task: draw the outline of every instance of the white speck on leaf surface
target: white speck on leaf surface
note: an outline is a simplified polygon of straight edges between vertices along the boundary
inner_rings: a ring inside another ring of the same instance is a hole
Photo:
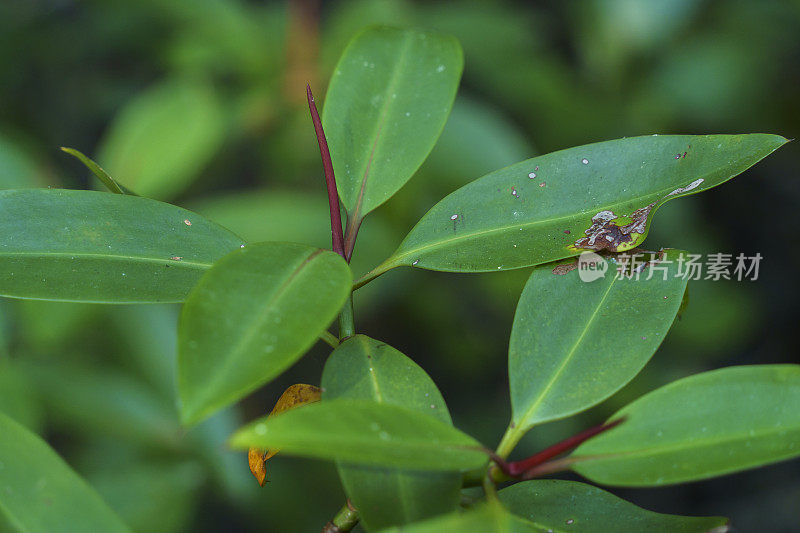
[[[529,178],[531,179],[535,179],[537,175],[536,174],[535,172],[530,172],[528,175]]]
[[[589,161],[587,158],[584,158],[581,160],[582,164],[587,165],[588,165]]]
[[[450,218],[450,220],[456,220],[458,218],[458,214],[453,214]]]
[[[189,219],[185,219],[184,222],[185,225],[190,226],[192,225],[191,221]]]
[[[671,196],[679,194],[693,190],[704,182],[704,178],[700,178],[683,187],[679,187],[671,192],[666,196]]]

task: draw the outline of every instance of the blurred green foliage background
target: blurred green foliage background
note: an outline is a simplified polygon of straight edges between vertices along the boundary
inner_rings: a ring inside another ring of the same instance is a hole
[[[319,154],[305,102],[304,84],[309,81],[321,103],[329,74],[350,36],[369,23],[414,25],[458,36],[465,51],[465,73],[456,105],[438,145],[419,173],[396,197],[365,219],[353,267],[358,276],[387,256],[421,215],[444,195],[487,172],[541,153],[600,140],[654,133],[775,133],[794,138],[800,128],[800,1],[643,0],[414,2],[401,0],[250,2],[239,0],[4,0],[0,5],[0,187],[99,187],[80,164],[57,149],[71,145],[94,157],[113,176],[138,193],[193,209],[236,231],[247,240],[289,240],[329,247],[330,231]],[[177,422],[174,375],[177,306],[101,306],[4,300],[0,302],[0,409],[44,436],[137,531],[318,531],[345,500],[331,464],[279,456],[268,463],[268,485],[262,490],[250,475],[244,455],[226,451],[224,440],[241,422],[267,413],[283,389],[294,382],[318,383],[329,349],[321,343],[287,373],[236,407],[187,432]],[[656,216],[647,248],[676,247],[699,253],[763,254],[757,282],[690,282],[690,305],[648,367],[625,389],[587,414],[536,429],[522,442],[519,453],[532,452],[605,417],[640,394],[682,376],[731,364],[800,362],[796,345],[800,214],[799,147],[793,142],[739,178],[707,193],[667,204]],[[356,293],[356,330],[389,343],[417,361],[439,384],[457,425],[494,447],[510,417],[505,356],[514,308],[528,270],[470,276],[402,269],[388,274]],[[800,524],[800,464],[796,461],[720,479],[667,488],[614,491],[619,495],[661,513],[730,515],[737,531],[796,531]]]

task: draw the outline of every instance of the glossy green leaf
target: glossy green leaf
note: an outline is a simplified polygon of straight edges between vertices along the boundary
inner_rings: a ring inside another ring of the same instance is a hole
[[[669,250],[657,264],[646,267],[638,273],[639,278],[617,275],[618,262],[593,256],[606,267],[605,276],[587,283],[588,271],[577,269],[589,261],[571,262],[557,266],[545,265],[534,269],[521,295],[514,320],[509,347],[509,377],[514,423],[521,432],[534,425],[572,415],[599,403],[621,388],[641,370],[665,338],[681,304],[687,281],[679,272],[681,252]],[[573,271],[558,274],[577,265]],[[639,264],[646,265],[640,257]]]
[[[146,303],[183,301],[190,290],[215,260],[244,244],[237,236],[191,212],[175,206],[139,197],[89,191],[49,189],[0,190],[0,295],[20,298],[107,303]]]
[[[73,156],[83,163],[93,174],[110,192],[118,194],[127,194],[125,190],[101,167],[94,161],[79,151],[73,148],[61,147],[61,150]]]
[[[224,114],[213,88],[200,80],[169,80],[146,90],[128,103],[114,120],[102,143],[97,157],[120,184],[133,190],[143,196],[166,199],[185,189],[215,154],[224,137],[226,125]]]
[[[444,126],[455,96],[463,66],[463,56],[458,42],[449,36],[415,30],[386,27],[372,27],[357,35],[346,48],[331,79],[324,106],[323,123],[330,148],[340,196],[351,219],[359,219],[384,202],[405,184],[420,166],[431,150]]]
[[[128,531],[128,529],[108,507],[91,487],[82,479],[40,438],[0,412],[0,505],[0,529],[29,532],[72,531],[101,531],[105,532]]]
[[[326,363],[322,378],[323,400],[340,398],[363,399],[383,404],[396,405],[431,415],[448,425],[452,424],[446,405],[437,387],[424,370],[402,353],[386,344],[362,335],[357,335],[343,343],[333,352]],[[362,525],[369,531],[425,519],[454,510],[458,504],[461,485],[461,474],[457,472],[434,473],[339,464],[338,471],[347,495],[358,510]]]
[[[700,374],[679,380],[645,395],[617,412],[612,418],[628,417],[626,421],[617,427],[584,443],[574,451],[573,457],[581,460],[572,466],[580,474],[599,483],[622,486],[649,486],[669,484],[708,478],[776,462],[800,455],[800,371],[799,365],[764,365],[731,367]]]
[[[237,250],[217,262],[199,282],[187,299],[180,318],[178,341],[179,350],[178,379],[183,423],[194,423],[220,408],[236,401],[280,374],[304,354],[333,320],[348,297],[352,278],[349,268],[342,258],[334,253],[299,244],[287,243],[257,243]]]
[[[402,407],[362,400],[339,399],[315,403],[255,422],[238,431],[232,438],[231,445],[242,450],[251,447],[280,449],[282,453],[354,463],[419,470],[466,471],[479,468],[487,462],[486,450],[471,437],[431,416]]]
[[[778,135],[752,134],[744,135],[673,136],[648,136],[619,139],[566,149],[524,161],[491,173],[457,190],[436,204],[415,226],[391,257],[374,270],[374,275],[402,265],[453,272],[480,272],[521,268],[577,255],[585,248],[624,251],[639,245],[646,237],[653,213],[667,200],[712,188],[742,172],[788,141]]]
[[[503,505],[511,512],[530,521],[542,531],[557,533],[641,533],[704,533],[727,526],[727,519],[722,517],[696,517],[662,514],[643,509],[596,487],[578,482],[552,479],[521,482],[499,491],[498,496]]]
[[[533,524],[510,513],[498,504],[486,504],[465,512],[453,513],[405,526],[386,529],[380,533],[545,533]]]

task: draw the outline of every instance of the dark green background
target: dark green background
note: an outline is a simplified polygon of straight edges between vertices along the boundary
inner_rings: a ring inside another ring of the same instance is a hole
[[[447,193],[489,171],[540,153],[605,139],[655,133],[776,133],[794,139],[800,127],[800,3],[787,1],[597,0],[582,2],[421,2],[387,1],[271,3],[216,0],[4,0],[0,6],[0,187],[94,187],[82,165],[57,149],[69,145],[92,156],[123,184],[135,165],[113,167],[101,148],[127,106],[155,87],[180,85],[205,96],[193,102],[209,131],[182,131],[152,123],[145,134],[163,149],[155,156],[142,152],[133,160],[156,172],[178,159],[193,162],[181,171],[170,170],[159,198],[205,213],[251,240],[299,240],[325,247],[330,237],[319,155],[305,104],[304,83],[309,80],[322,103],[325,83],[346,41],[362,26],[375,22],[413,25],[456,34],[465,50],[465,72],[455,110],[438,146],[415,178],[393,199],[366,218],[356,251],[356,276],[383,259],[428,208]],[[300,363],[237,407],[186,433],[179,428],[174,403],[175,307],[96,306],[5,300],[0,301],[0,408],[43,435],[139,531],[318,531],[345,500],[331,464],[279,456],[268,463],[269,484],[260,489],[249,473],[244,455],[226,452],[223,441],[240,422],[265,414],[285,387],[294,382],[318,383],[328,350],[321,342]],[[758,282],[690,282],[690,305],[648,367],[624,390],[585,415],[536,428],[522,443],[520,453],[538,449],[598,421],[640,394],[685,375],[732,364],[799,362],[796,349],[800,152],[794,141],[725,186],[666,205],[655,217],[647,246],[763,256]],[[506,371],[507,344],[515,305],[528,271],[461,275],[416,271],[392,271],[356,295],[357,330],[391,344],[419,363],[439,384],[457,425],[493,447],[510,416]],[[660,512],[730,516],[737,531],[791,532],[800,527],[800,462],[794,461],[714,480],[669,488],[613,491],[638,504]]]

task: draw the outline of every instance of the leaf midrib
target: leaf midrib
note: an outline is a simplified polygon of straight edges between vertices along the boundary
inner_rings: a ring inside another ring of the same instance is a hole
[[[618,278],[614,276],[597,304],[590,317],[577,339],[548,383],[539,395],[528,408],[519,420],[518,426],[524,428],[529,424],[529,419],[547,395],[550,390],[559,378],[572,359],[587,333],[593,324]]]
[[[392,101],[391,95],[395,92],[397,83],[400,76],[401,66],[405,64],[407,54],[412,42],[411,35],[406,34],[391,75],[391,79],[384,93],[384,100],[372,134],[373,140],[368,160],[367,160],[357,198],[352,214],[352,220],[360,220],[361,214],[366,187],[369,179],[371,167],[378,144],[381,138],[381,132],[387,117],[388,111]]]
[[[0,253],[0,259],[7,257],[12,258],[21,256],[26,257],[64,257],[88,259],[92,258],[114,260],[129,260],[132,262],[168,264],[171,266],[189,266],[203,269],[207,269],[211,267],[212,263],[207,263],[195,261],[179,260],[174,260],[170,258],[112,254],[80,253],[54,252],[15,252],[11,253]]]
[[[370,364],[370,359],[365,357],[365,363],[367,366],[367,372],[370,378],[373,391],[376,397],[377,403],[385,403],[377,378],[375,367]]]
[[[443,438],[463,438],[461,433],[453,432],[443,432],[434,436],[439,442],[433,443],[431,439],[421,436],[415,438],[404,435],[400,438],[395,438],[385,441],[377,441],[370,436],[366,437],[354,433],[347,436],[332,436],[328,434],[324,436],[324,440],[320,439],[319,432],[305,433],[294,432],[294,436],[282,441],[278,439],[279,443],[266,445],[259,443],[255,444],[260,447],[272,447],[285,448],[288,442],[290,447],[294,444],[300,443],[314,449],[323,446],[326,450],[346,448],[348,446],[334,446],[334,444],[341,445],[365,445],[369,449],[373,449],[402,451],[406,453],[422,450],[434,450],[458,453],[480,454],[484,458],[484,452],[481,447],[464,442],[442,441]],[[389,466],[388,468],[413,468],[405,467]],[[343,460],[348,463],[353,460]]]
[[[645,448],[637,450],[623,451],[615,453],[593,453],[587,457],[587,463],[591,465],[588,461],[604,461],[617,459],[619,458],[624,459],[641,457],[665,455],[676,452],[697,448],[717,447],[717,446],[755,439],[760,439],[784,432],[795,430],[800,430],[800,426],[791,428],[782,427],[780,428],[771,428],[766,431],[760,432],[755,435],[741,433],[722,438],[716,438],[698,439]],[[571,456],[578,460],[583,456],[579,454],[574,454]]]

